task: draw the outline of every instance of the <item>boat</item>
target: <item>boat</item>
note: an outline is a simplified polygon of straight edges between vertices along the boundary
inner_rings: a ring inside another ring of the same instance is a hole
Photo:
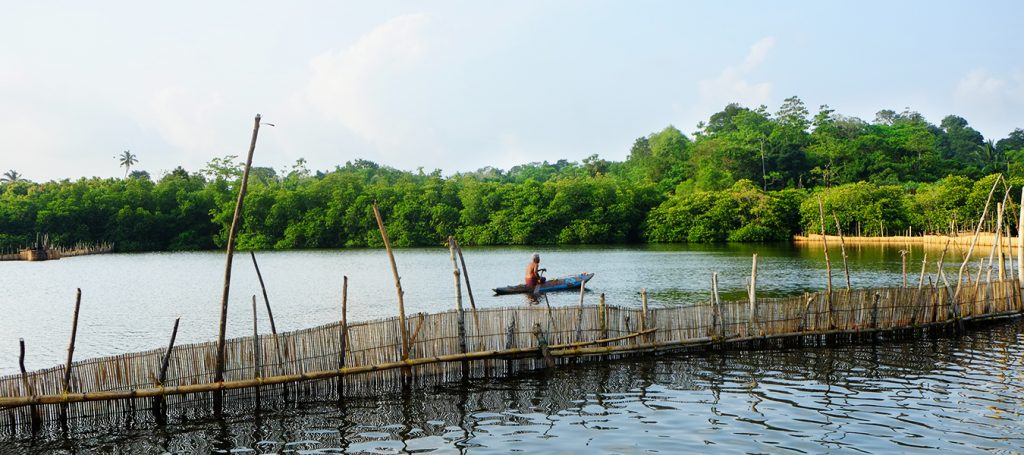
[[[578,289],[584,283],[590,280],[595,274],[585,272],[547,280],[539,285],[536,292],[541,293],[556,291]],[[497,295],[528,293],[534,292],[534,288],[528,286],[524,284],[511,285],[492,289]]]

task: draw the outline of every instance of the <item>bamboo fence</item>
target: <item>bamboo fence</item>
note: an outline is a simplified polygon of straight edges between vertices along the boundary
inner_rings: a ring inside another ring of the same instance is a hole
[[[224,382],[216,382],[217,342],[198,343],[154,350],[72,362],[65,391],[65,366],[0,377],[0,438],[24,436],[42,426],[88,421],[117,426],[138,420],[179,421],[206,414],[211,407],[211,392],[223,392],[230,409],[258,408],[261,398],[280,396],[285,384],[294,384],[291,393],[321,397],[370,396],[406,383],[436,383],[482,376],[505,376],[520,371],[571,362],[576,358],[608,358],[672,351],[738,346],[785,341],[814,342],[906,333],[930,327],[961,327],[964,322],[1018,317],[1023,311],[1020,282],[1013,279],[963,286],[957,299],[949,286],[929,285],[861,290],[842,289],[793,297],[720,302],[713,294],[707,303],[647,309],[600,304],[550,308],[546,306],[477,309],[478,317],[465,322],[461,332],[459,311],[410,315],[404,332],[398,318],[349,323],[343,332],[341,322],[265,337],[244,337],[226,340]],[[406,359],[402,333],[411,333]],[[474,352],[462,353],[462,346],[473,346]],[[551,364],[541,354],[550,354]],[[160,372],[166,356],[166,371]]]

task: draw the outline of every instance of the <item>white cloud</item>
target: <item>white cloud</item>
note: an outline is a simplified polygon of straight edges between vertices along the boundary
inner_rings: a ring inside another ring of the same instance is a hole
[[[185,155],[213,157],[225,154],[219,139],[223,137],[219,120],[224,117],[225,102],[220,94],[215,92],[199,94],[183,87],[165,87],[155,91],[150,100],[148,117],[153,122],[151,126],[158,131],[162,138]]]
[[[1024,108],[1024,71],[1015,70],[1005,74],[993,74],[984,68],[976,68],[968,72],[957,84],[953,91],[954,109],[987,137],[998,140],[1015,128],[1024,127],[1020,122],[1019,114]]]
[[[728,103],[735,102],[748,106],[755,106],[768,103],[772,90],[772,84],[768,82],[751,82],[747,80],[749,73],[758,68],[766,59],[769,52],[774,46],[776,39],[770,36],[760,40],[751,46],[742,64],[724,68],[717,77],[699,81],[699,90],[702,108],[718,109]]]
[[[755,43],[750,49],[743,64],[742,68],[746,71],[752,70],[765,61],[769,52],[774,46],[776,42],[776,38],[773,36],[768,36]]]
[[[431,43],[428,30],[433,18],[425,14],[412,14],[396,17],[377,27],[344,49],[327,51],[311,60],[312,73],[306,89],[307,100],[320,114],[345,127],[384,154],[415,145],[422,146],[432,142],[433,130],[425,120],[423,97],[430,97],[430,89],[419,84],[421,80],[417,74],[430,59]]]

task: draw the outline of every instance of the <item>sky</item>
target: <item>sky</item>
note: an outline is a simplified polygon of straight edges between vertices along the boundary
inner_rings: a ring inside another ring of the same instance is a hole
[[[672,124],[691,137],[698,123],[733,102],[776,111],[785,98],[798,95],[813,114],[825,103],[840,114],[871,121],[880,109],[915,110],[937,125],[948,114],[960,115],[987,138],[997,141],[1024,124],[1024,44],[1019,31],[1024,1],[598,1],[215,1],[0,1],[0,173],[13,169],[32,181],[124,176],[116,156],[128,149],[139,158],[135,167],[157,178],[178,166],[196,172],[212,159],[229,155],[246,156],[256,113],[268,124],[261,127],[253,164],[285,172],[302,157],[313,170],[327,170],[360,158],[407,171],[440,169],[445,176],[489,166],[505,169],[530,162],[583,159],[593,154],[614,162],[625,159],[634,140]]]

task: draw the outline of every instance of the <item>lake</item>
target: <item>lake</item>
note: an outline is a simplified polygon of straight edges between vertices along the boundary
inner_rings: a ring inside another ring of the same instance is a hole
[[[609,453],[700,452],[782,452],[956,450],[1020,450],[1024,384],[1022,323],[1016,322],[954,335],[871,344],[775,351],[729,351],[577,365],[500,380],[477,380],[422,389],[402,390],[370,400],[335,403],[298,403],[260,413],[151,429],[98,432],[16,444],[16,452],[81,452],[118,450],[129,453],[280,452],[321,453],[504,453],[521,451]],[[26,339],[28,368],[51,367],[64,361],[76,286],[84,292],[75,355],[80,359],[165,346],[175,316],[182,318],[178,344],[215,339],[224,267],[223,253],[162,253],[89,256],[37,263],[4,262],[0,300],[0,375],[17,372],[18,337]],[[602,292],[612,305],[640,305],[640,288],[647,288],[651,305],[684,305],[708,299],[711,273],[717,270],[726,298],[741,298],[750,271],[751,253],[759,254],[758,291],[765,295],[787,295],[825,288],[824,258],[819,248],[777,244],[765,245],[520,248],[468,248],[464,252],[478,307],[527,305],[523,296],[493,297],[490,288],[519,282],[531,252],[539,252],[549,277],[585,271],[596,273],[585,299],[594,304]],[[383,250],[258,252],[279,331],[299,329],[340,319],[341,277],[348,275],[350,321],[395,316],[397,299],[389,262]],[[452,266],[446,248],[396,250],[407,313],[444,311],[455,305]],[[902,282],[899,247],[850,247],[851,279],[855,288],[896,285]],[[228,336],[251,332],[251,298],[261,293],[248,253],[235,257]],[[911,247],[907,260],[911,284],[916,284],[923,252]],[[833,285],[844,286],[841,256],[832,245]],[[577,304],[578,292],[551,294],[551,305]],[[945,262],[954,273],[960,261],[950,253]],[[930,271],[934,273],[938,251],[929,251]],[[261,304],[261,331],[269,332]]]

